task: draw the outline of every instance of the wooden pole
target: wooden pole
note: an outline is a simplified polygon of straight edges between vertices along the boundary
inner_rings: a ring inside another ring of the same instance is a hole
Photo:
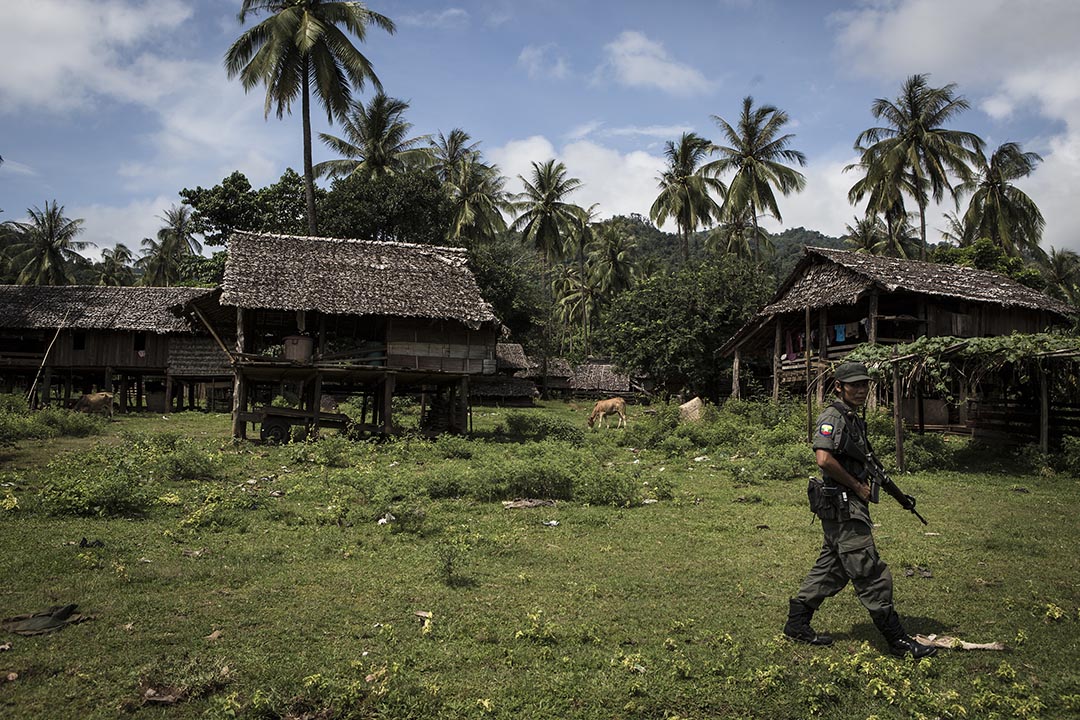
[[[1043,454],[1049,453],[1049,413],[1050,409],[1049,396],[1049,380],[1047,376],[1047,372],[1041,365],[1037,365],[1037,371],[1039,379],[1040,401],[1040,449]]]
[[[732,382],[731,397],[734,399],[741,399],[741,392],[739,376],[740,372],[740,350],[736,349],[734,352],[732,369],[733,375]]]
[[[803,345],[803,349],[805,362],[805,381],[806,401],[807,423],[807,433],[808,441],[812,443],[814,434],[813,421],[813,411],[811,393],[812,372],[811,367],[811,345],[810,341],[811,327],[811,310],[808,305],[805,309],[805,333]]]
[[[164,414],[168,414],[171,412],[173,401],[173,385],[171,376],[166,370],[165,382]]]
[[[901,411],[901,384],[899,370],[899,363],[896,361],[897,353],[895,346],[893,352],[893,406],[894,428],[897,466],[901,472],[905,470],[905,463],[903,443],[903,425]]]
[[[232,433],[234,438],[240,439],[246,437],[246,423],[241,419],[246,402],[246,383],[243,377],[241,365],[234,361],[234,376],[232,422]],[[236,307],[236,351],[238,355],[243,354],[245,346],[243,308]]]
[[[876,290],[870,293],[867,326],[868,339],[869,343],[876,344],[878,339],[878,322],[877,317],[879,313],[879,296]],[[868,398],[868,411],[876,411],[878,404],[878,388],[874,387],[872,392]]]
[[[395,386],[395,375],[388,373],[384,382],[383,395],[383,405],[382,430],[384,435],[389,435],[392,430],[392,402]]]
[[[314,399],[312,436],[318,439],[320,428],[321,405],[322,389],[322,376],[321,372],[316,371],[313,386]]]
[[[828,358],[827,341],[827,308],[823,307],[818,313],[819,357],[823,370]],[[823,404],[824,400],[824,384],[819,377],[819,382],[817,383],[816,398],[819,406]]]
[[[781,354],[782,344],[782,325],[779,314],[774,319],[775,323],[773,365],[773,379],[772,398],[774,403],[778,403],[780,390],[782,370],[782,358]]]

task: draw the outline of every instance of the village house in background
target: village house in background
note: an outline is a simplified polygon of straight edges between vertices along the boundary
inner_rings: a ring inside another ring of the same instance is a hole
[[[782,389],[793,394],[812,392],[820,404],[831,382],[828,369],[862,343],[902,344],[924,336],[970,338],[1041,332],[1069,325],[1074,308],[999,274],[972,268],[907,260],[808,246],[801,260],[767,305],[721,347],[718,354],[733,358],[734,377],[732,395],[738,398],[741,359],[755,356],[771,364],[772,398],[778,398]],[[988,426],[1008,410],[994,407],[995,402],[1012,403],[1005,388],[983,388],[982,397],[969,397],[967,384],[961,382],[955,392],[961,401],[949,404],[945,399],[926,396],[920,384],[911,398],[901,396],[901,415],[905,421],[927,427],[969,429],[979,421]],[[888,395],[892,387],[881,387],[871,400]]]
[[[5,392],[35,390],[30,404],[72,406],[81,394],[96,391],[113,392],[120,411],[144,409],[159,413],[205,403],[214,408],[215,395],[222,405],[228,400],[220,395],[231,387],[232,373],[228,358],[206,331],[170,311],[170,306],[190,302],[211,292],[204,288],[64,286],[19,286],[0,286],[0,387]]]
[[[229,252],[222,289],[187,304],[187,312],[206,326],[232,358],[235,374],[233,435],[245,437],[247,423],[261,423],[261,437],[277,441],[288,439],[294,425],[317,432],[320,426],[344,427],[348,419],[324,408],[323,396],[361,398],[363,416],[349,427],[362,431],[387,434],[393,430],[392,401],[396,393],[420,396],[422,431],[467,431],[469,422],[470,378],[496,374],[496,343],[501,325],[480,293],[463,249],[401,243],[288,236],[236,232],[227,244]],[[273,398],[290,398],[297,401],[272,408]]]

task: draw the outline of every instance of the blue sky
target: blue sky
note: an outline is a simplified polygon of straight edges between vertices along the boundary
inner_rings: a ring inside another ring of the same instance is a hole
[[[388,93],[412,103],[408,116],[417,135],[464,128],[512,181],[535,161],[558,157],[585,186],[572,198],[585,207],[597,203],[600,216],[648,211],[663,162],[663,144],[690,130],[719,141],[714,114],[734,122],[745,94],[789,112],[795,147],[808,156],[806,191],[781,201],[783,223],[769,222],[769,228],[803,226],[838,236],[860,211],[846,203],[855,136],[874,122],[869,110],[873,98],[895,96],[905,76],[929,72],[934,85],[955,82],[972,107],[953,126],[979,133],[991,148],[1010,140],[1045,157],[1035,175],[1021,183],[1048,218],[1044,246],[1080,248],[1080,215],[1072,211],[1080,181],[1080,4],[1072,0],[868,0],[861,2],[751,0],[637,1],[386,0],[368,5],[393,19],[399,29],[393,37],[373,28],[363,47]],[[121,241],[133,247],[160,227],[159,218],[185,187],[213,185],[238,168],[258,187],[302,166],[299,115],[264,119],[262,90],[245,91],[225,76],[221,57],[240,31],[235,0],[5,0],[0,83],[0,219],[20,219],[28,208],[56,199],[71,217],[85,218],[85,238],[104,248]],[[943,207],[929,214],[929,236],[942,226]],[[316,113],[316,131],[339,132]],[[315,161],[331,157],[317,144]]]

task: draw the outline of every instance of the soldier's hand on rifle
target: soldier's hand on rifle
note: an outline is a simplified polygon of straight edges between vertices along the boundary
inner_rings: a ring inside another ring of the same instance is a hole
[[[915,509],[916,503],[916,499],[913,495],[903,494],[903,500],[900,501],[901,506],[904,510],[911,511]]]
[[[860,482],[857,486],[856,493],[863,501],[869,503],[871,496],[871,489],[869,484]]]

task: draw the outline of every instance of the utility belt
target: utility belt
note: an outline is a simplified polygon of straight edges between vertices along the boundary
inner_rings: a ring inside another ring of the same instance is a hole
[[[845,487],[838,485],[828,478],[823,480],[810,476],[808,484],[807,493],[811,512],[824,521],[843,521],[849,519],[850,515],[849,504],[849,496],[853,494]]]

